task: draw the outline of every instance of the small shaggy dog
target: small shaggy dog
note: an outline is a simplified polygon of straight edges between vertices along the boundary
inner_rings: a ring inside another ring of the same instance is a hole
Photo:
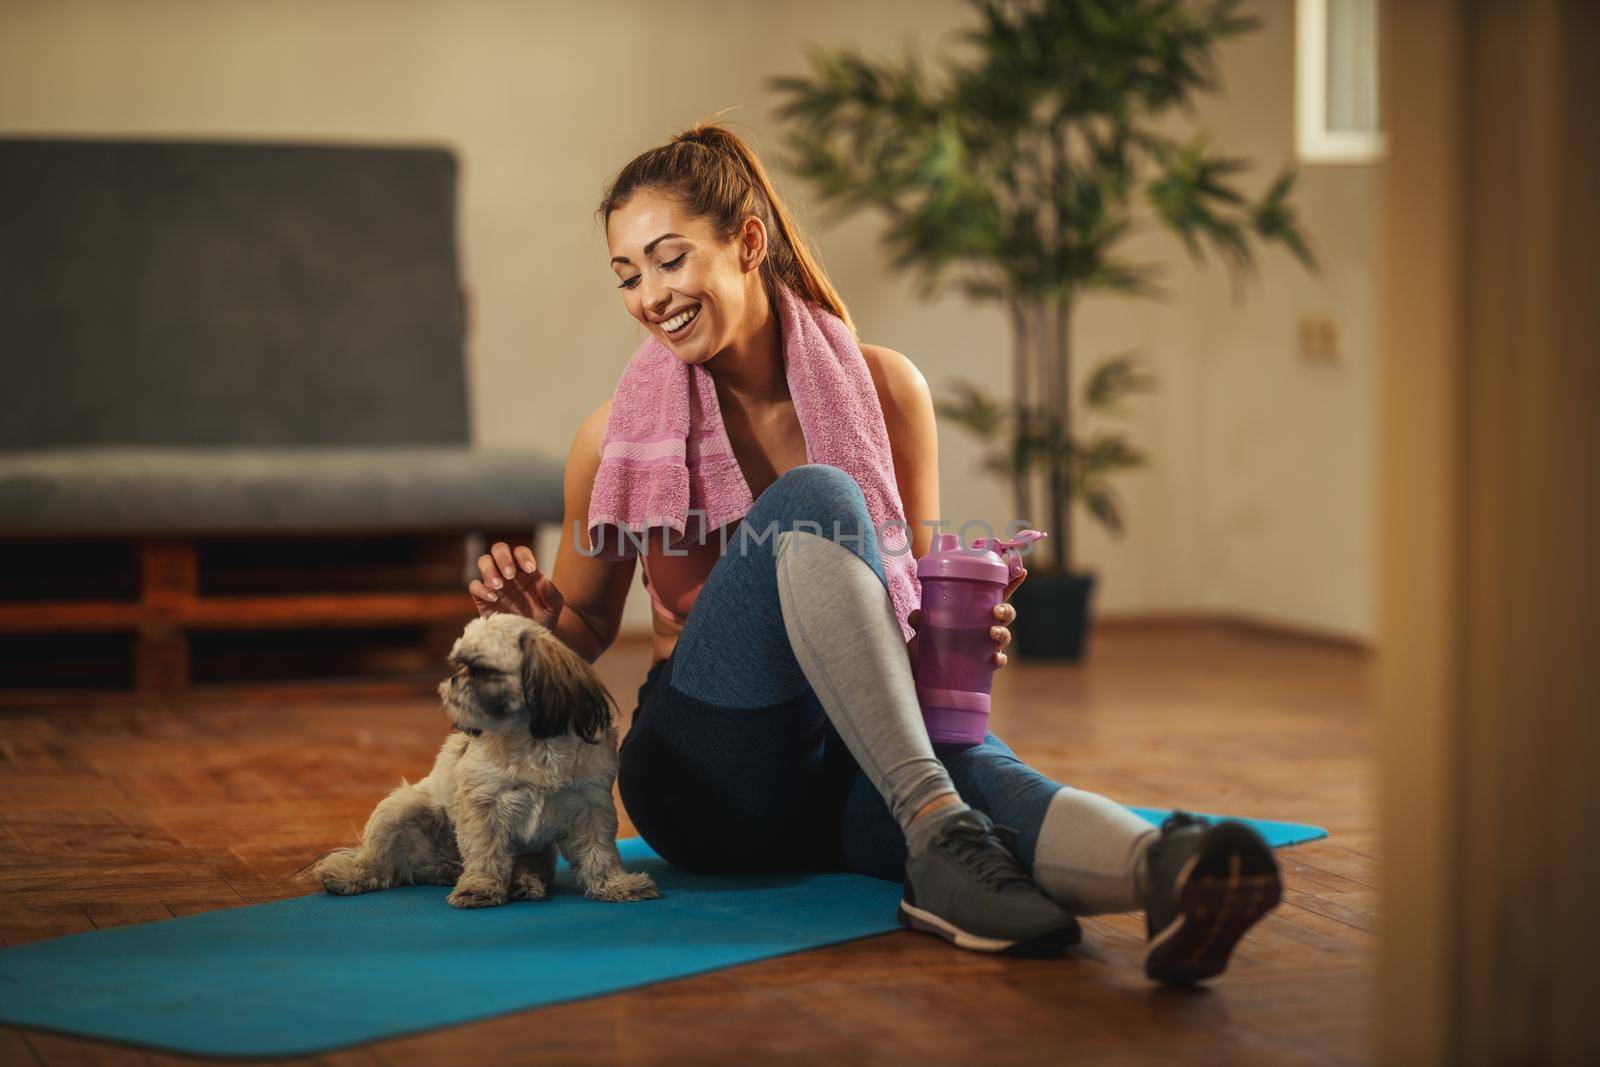
[[[458,731],[445,739],[429,776],[414,784],[403,783],[378,804],[363,830],[359,848],[338,848],[317,863],[314,874],[330,894],[357,894],[405,884],[455,885],[448,902],[457,907],[492,907],[511,901],[545,899],[554,877],[558,846],[590,898],[629,902],[660,896],[649,874],[623,871],[615,840],[618,824],[611,793],[617,766],[617,735],[611,719],[612,698],[587,663],[544,626],[517,615],[497,614],[470,622],[448,656],[453,676],[438,687],[446,709]]]

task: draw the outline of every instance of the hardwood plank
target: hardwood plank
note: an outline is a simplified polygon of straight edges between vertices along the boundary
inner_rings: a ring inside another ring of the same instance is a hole
[[[16,1066],[38,1064],[42,1062],[35,1054],[25,1035],[21,1031],[9,1030],[0,1030],[0,1063]]]
[[[24,899],[7,894],[0,910],[0,939],[8,946],[81,932],[94,929],[94,925],[88,916],[81,901],[69,898],[45,902]]]
[[[173,917],[171,912],[158,900],[153,902],[146,899],[141,898],[132,902],[97,902],[84,905],[84,910],[97,929],[104,929],[116,926],[158,921]]]

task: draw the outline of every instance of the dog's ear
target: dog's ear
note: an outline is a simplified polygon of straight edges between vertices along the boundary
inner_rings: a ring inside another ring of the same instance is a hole
[[[521,636],[522,661],[521,668],[524,702],[529,714],[529,729],[534,739],[543,740],[570,732],[590,743],[599,743],[611,723],[614,698],[584,661],[558,638],[530,629]]]

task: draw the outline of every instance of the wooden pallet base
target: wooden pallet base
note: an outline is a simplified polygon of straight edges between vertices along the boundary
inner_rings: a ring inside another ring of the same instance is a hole
[[[136,599],[52,598],[15,599],[0,592],[0,637],[27,635],[122,634],[132,635],[132,696],[170,698],[188,693],[196,673],[194,637],[199,631],[242,634],[250,631],[391,629],[406,627],[420,630],[429,662],[439,657],[474,612],[465,590],[469,533],[428,537],[422,557],[412,565],[386,568],[381,576],[387,587],[325,591],[303,588],[317,579],[315,569],[285,567],[267,558],[247,586],[270,585],[275,574],[285,575],[285,592],[229,592],[207,595],[203,590],[201,541],[183,538],[144,539],[137,543],[138,593]],[[518,536],[536,544],[537,530]],[[249,567],[234,571],[235,585],[239,574],[248,574]]]

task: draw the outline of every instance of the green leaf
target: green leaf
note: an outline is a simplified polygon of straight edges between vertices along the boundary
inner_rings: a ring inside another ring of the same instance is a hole
[[[998,434],[1006,418],[1004,412],[981,387],[962,379],[958,379],[950,386],[954,395],[947,399],[937,400],[935,404],[936,414],[952,421],[985,439],[991,439]]]
[[[1095,438],[1079,450],[1077,460],[1081,473],[1086,476],[1095,476],[1109,471],[1142,465],[1146,460],[1145,454],[1119,435],[1103,435]]]
[[[1089,512],[1105,526],[1113,535],[1121,536],[1125,529],[1120,501],[1110,486],[1098,486],[1081,493],[1081,497]]]
[[[1136,393],[1156,391],[1157,380],[1131,351],[1108,356],[1091,369],[1084,391],[1086,405],[1093,410],[1114,413],[1122,401]]]
[[[1289,167],[1282,171],[1252,210],[1252,224],[1263,240],[1282,242],[1310,272],[1318,273],[1319,266],[1309,246],[1309,241],[1299,224],[1296,211],[1289,200],[1298,173]]]

